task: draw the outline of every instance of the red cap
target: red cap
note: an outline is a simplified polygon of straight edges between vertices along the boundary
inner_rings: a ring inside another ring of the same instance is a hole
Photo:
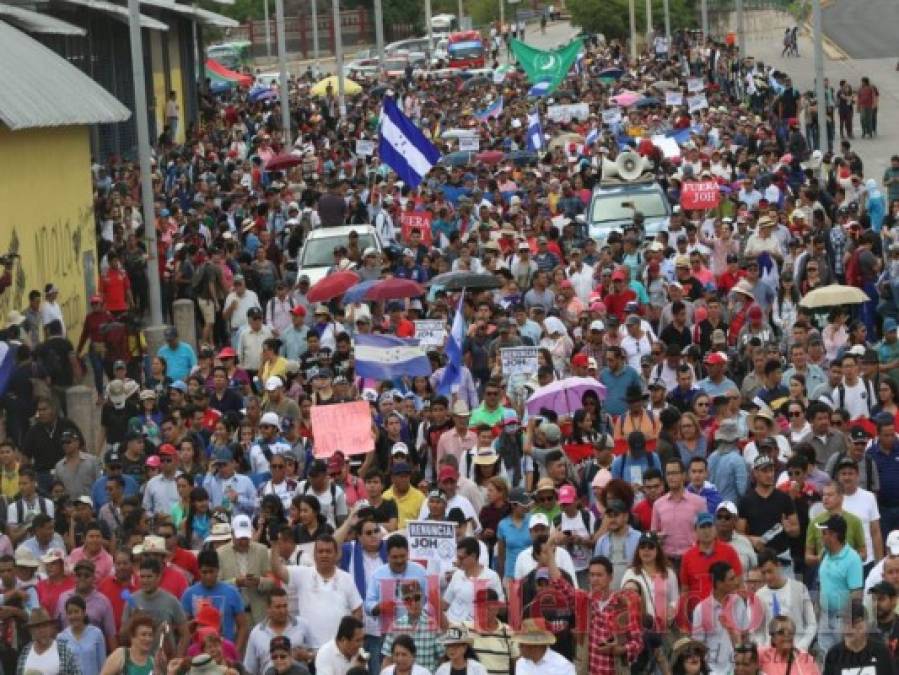
[[[658,262],[656,261],[652,261],[648,266],[648,270],[652,273],[658,273],[660,270],[660,266]]]
[[[161,455],[173,456],[177,455],[177,449],[172,445],[167,443],[161,445],[158,450],[158,454]]]
[[[90,301],[90,304],[103,303],[103,298],[100,294],[95,294],[90,297],[89,303]]]
[[[611,278],[614,281],[618,280],[623,281],[627,278],[626,277],[624,270],[620,268],[618,268],[613,271]]]
[[[218,359],[232,358],[236,358],[237,355],[235,350],[230,347],[222,348],[218,354]]]
[[[575,367],[587,367],[589,364],[589,360],[586,354],[579,352],[572,357],[571,361],[571,365]]]
[[[329,472],[343,469],[345,463],[345,459],[344,454],[340,451],[336,451],[329,459],[327,463],[327,469]]]
[[[763,318],[763,313],[761,307],[754,305],[750,307],[748,313],[748,317],[753,320],[759,320]]]
[[[724,353],[720,352],[711,352],[705,356],[705,363],[709,365],[725,365],[728,361],[727,357]]]
[[[208,602],[203,602],[196,611],[195,615],[195,619],[198,626],[214,628],[218,628],[221,620],[221,615],[219,611],[215,606]]]
[[[438,474],[438,483],[448,479],[452,479],[454,480],[458,478],[458,471],[454,468],[450,466],[443,466],[440,470]]]
[[[295,316],[304,317],[306,316],[307,312],[303,305],[297,305],[291,310],[291,314]]]
[[[572,283],[569,279],[565,279],[560,282],[559,287],[561,288],[572,289],[573,285]]]

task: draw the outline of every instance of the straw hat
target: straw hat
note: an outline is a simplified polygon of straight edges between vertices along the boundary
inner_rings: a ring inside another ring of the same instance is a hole
[[[515,633],[512,638],[517,643],[526,645],[549,646],[556,644],[556,639],[553,633],[546,628],[544,622],[533,619],[524,619],[521,630]]]
[[[474,640],[467,628],[464,626],[450,626],[443,636],[439,640],[441,644],[446,646],[458,644],[473,644]]]

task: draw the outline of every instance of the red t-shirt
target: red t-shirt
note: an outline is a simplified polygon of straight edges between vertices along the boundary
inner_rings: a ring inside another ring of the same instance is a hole
[[[191,551],[176,547],[172,555],[171,562],[184,570],[190,574],[195,581],[199,578],[199,570],[197,558]]]
[[[127,296],[127,292],[130,288],[130,280],[124,270],[111,268],[101,277],[101,287],[106,309],[112,312],[126,311],[128,309]]]
[[[402,338],[409,338],[414,337],[415,331],[415,327],[413,322],[406,319],[401,319],[395,327],[395,336]]]
[[[647,532],[651,530],[652,504],[648,499],[644,499],[633,507],[632,512],[640,526],[640,529]]]
[[[636,293],[632,290],[628,288],[619,293],[611,293],[606,296],[603,301],[607,308],[608,314],[613,314],[623,323],[626,317],[626,307],[628,303],[637,301]]]
[[[742,575],[742,569],[738,554],[731,545],[716,539],[712,553],[708,555],[701,551],[697,543],[686,551],[682,558],[680,571],[681,601],[686,602],[687,618],[692,617],[692,612],[695,606],[711,594],[713,587],[709,571],[710,566],[716,562],[723,561],[728,563],[733,569],[737,576]]]
[[[120,583],[114,576],[103,578],[97,585],[97,590],[105,596],[109,601],[112,607],[116,629],[121,629],[121,624],[125,603],[125,599],[122,598],[122,592],[126,590],[132,593],[138,590],[139,586],[135,583],[125,584]]]
[[[40,604],[51,616],[55,617],[59,598],[65,591],[73,589],[75,584],[75,580],[73,576],[65,576],[60,582],[54,582],[49,579],[44,579],[38,582],[36,586],[36,590]]]

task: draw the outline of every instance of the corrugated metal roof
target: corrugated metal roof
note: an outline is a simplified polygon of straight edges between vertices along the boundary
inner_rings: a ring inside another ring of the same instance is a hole
[[[0,98],[0,121],[11,130],[99,123],[115,123],[127,120],[132,113],[107,91],[76,67],[26,34],[0,20],[0,63],[16,64],[15,68],[0,68],[0,91],[5,92]]]
[[[57,18],[23,8],[0,3],[0,16],[21,29],[30,33],[50,34],[72,36],[85,36],[87,33],[85,29]]]
[[[126,6],[118,5],[102,0],[60,0],[63,2],[92,9],[106,13],[126,23],[128,22],[129,12]],[[168,31],[168,25],[152,17],[141,15],[140,18],[141,27],[147,29],[163,31]]]
[[[211,11],[185,4],[180,4],[172,2],[168,0],[140,0],[141,4],[156,8],[174,12],[197,20],[202,24],[208,26],[222,28],[233,28],[241,26],[239,22],[223,15]]]

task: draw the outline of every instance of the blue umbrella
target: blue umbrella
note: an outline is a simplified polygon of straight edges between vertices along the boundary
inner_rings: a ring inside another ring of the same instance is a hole
[[[210,92],[214,95],[218,95],[226,93],[233,87],[233,83],[229,81],[218,81],[210,84]]]
[[[343,301],[344,304],[359,303],[363,302],[365,294],[380,280],[371,280],[367,281],[361,282],[352,287],[344,294]]]
[[[473,163],[475,153],[468,151],[456,151],[443,156],[438,163],[443,166],[448,166],[452,167],[461,166],[465,166]]]
[[[510,161],[519,166],[524,166],[529,164],[536,163],[538,158],[536,153],[522,150],[517,150],[507,153],[505,156],[505,160]]]
[[[634,107],[639,108],[644,108],[649,107],[660,106],[662,102],[658,99],[653,97],[643,97],[634,104]]]
[[[615,79],[616,80],[622,77],[624,70],[620,68],[616,67],[611,67],[603,70],[598,74],[599,78]]]

